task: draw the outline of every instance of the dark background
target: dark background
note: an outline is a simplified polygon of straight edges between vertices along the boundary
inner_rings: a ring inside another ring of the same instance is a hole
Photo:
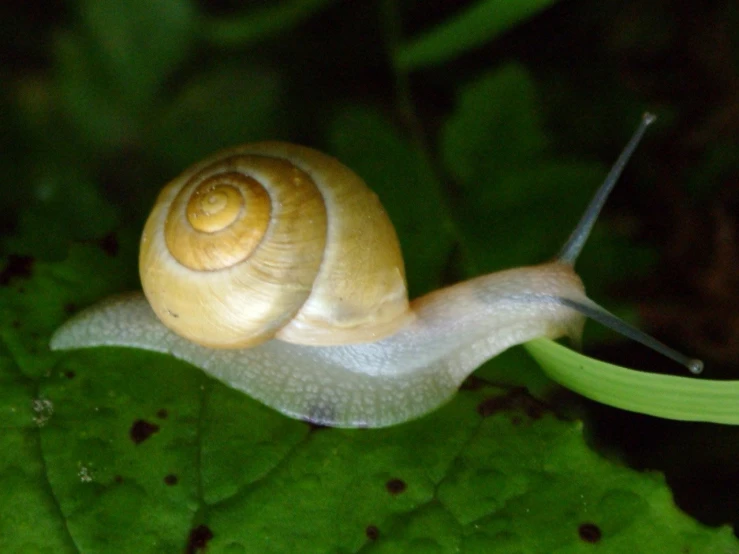
[[[330,2],[279,30],[230,35],[223,31],[246,11],[274,7],[278,2],[194,2],[198,24],[168,42],[170,58],[148,59],[144,45],[157,37],[156,29],[140,29],[141,36],[116,35],[116,24],[79,1],[26,2],[11,0],[0,5],[0,130],[0,167],[3,173],[0,254],[23,253],[50,260],[63,259],[70,242],[99,239],[114,230],[139,230],[159,185],[213,149],[249,140],[279,138],[330,149],[326,123],[341,105],[368,105],[379,110],[441,166],[433,145],[461,87],[489,69],[514,61],[523,65],[535,79],[551,148],[556,154],[610,166],[644,109],[654,110],[660,117],[609,203],[604,218],[612,232],[650,253],[651,264],[634,264],[628,253],[620,262],[624,272],[604,285],[599,302],[630,306],[638,314],[641,327],[684,352],[704,359],[710,378],[735,378],[739,373],[739,186],[739,8],[735,2],[629,1],[560,1],[484,44],[441,62],[407,72],[393,68],[392,53],[399,43],[449,19],[470,3],[453,0],[387,2],[348,0]],[[705,523],[718,524],[739,520],[739,431],[731,427],[671,422],[627,413],[563,395],[564,403],[584,412],[594,446],[639,468],[664,470],[681,506]],[[680,373],[673,365],[628,342],[587,343],[586,353],[617,363]],[[455,281],[468,272],[457,254],[445,262],[443,281]],[[452,176],[439,172],[452,204],[461,193]]]

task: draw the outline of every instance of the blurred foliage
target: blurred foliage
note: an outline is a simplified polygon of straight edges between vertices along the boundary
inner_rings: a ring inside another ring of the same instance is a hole
[[[109,293],[137,287],[135,242],[149,208],[162,184],[193,162],[219,148],[266,138],[304,143],[337,156],[364,177],[378,193],[399,230],[413,296],[481,272],[541,261],[554,254],[644,110],[654,110],[660,117],[626,172],[578,266],[592,298],[687,352],[706,359],[708,377],[735,377],[739,371],[739,209],[739,79],[739,9],[734,2],[683,3],[669,0],[638,2],[439,0],[267,0],[250,2],[177,0],[155,3],[140,0],[24,2],[11,0],[0,5],[0,128],[0,169],[5,177],[0,198],[0,236],[3,363],[22,368],[21,377],[2,384],[9,398],[38,398],[39,386],[57,387],[57,381],[45,381],[56,358],[43,351],[50,332],[69,314]],[[739,439],[736,428],[667,422],[607,409],[563,395],[549,400],[585,418],[591,444],[638,467],[664,470],[681,506],[705,523],[716,524],[739,521],[735,476]],[[630,366],[677,372],[671,365],[591,324],[585,342],[596,356]],[[484,366],[477,374],[493,382],[545,391],[549,385],[519,348]],[[151,364],[171,376],[183,366],[128,353],[120,358],[95,358],[87,367]],[[417,520],[398,520],[393,528],[398,542],[419,532],[416,526],[449,524],[431,505]],[[18,445],[4,445],[41,465],[39,436],[25,426]],[[35,265],[49,268],[50,281],[28,279]],[[122,500],[135,506],[141,491],[131,486]],[[59,526],[53,502],[45,525]],[[340,443],[344,434],[328,432],[326,441]],[[43,479],[44,467],[33,467],[32,476]],[[282,431],[264,441],[283,441]]]

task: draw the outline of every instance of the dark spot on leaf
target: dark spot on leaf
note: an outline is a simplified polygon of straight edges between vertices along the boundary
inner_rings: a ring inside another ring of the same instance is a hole
[[[66,377],[71,380],[72,378],[73,380],[76,376],[76,374],[74,371],[70,370],[64,373],[65,377]]]
[[[177,313],[170,311],[172,310],[166,309],[167,313],[172,317],[176,319],[180,317],[179,316]]]
[[[0,285],[5,286],[9,284],[12,279],[17,278],[26,278],[30,277],[33,269],[34,259],[29,256],[12,254],[8,256],[6,265],[0,273]]]
[[[365,532],[367,538],[373,541],[376,540],[379,536],[379,529],[374,525],[370,525],[366,527]]]
[[[477,408],[478,413],[483,417],[488,417],[496,414],[500,412],[509,412],[511,411],[522,412],[532,420],[539,420],[548,409],[544,404],[531,397],[525,389],[520,387],[512,390],[507,394],[503,396],[497,396],[486,399],[479,404]],[[518,417],[514,416],[512,421],[516,425],[521,424],[522,420]]]
[[[190,532],[186,549],[186,554],[194,554],[205,549],[208,543],[214,536],[211,530],[205,525],[199,525]]]
[[[25,293],[25,287],[20,286],[17,290],[18,293],[23,294]]]
[[[18,329],[19,328],[21,324],[19,320],[13,320],[12,323],[12,327],[16,329]]]
[[[120,475],[115,475],[114,477],[114,481],[117,483],[122,483],[124,480],[122,476]]]
[[[395,478],[389,480],[386,484],[386,488],[388,492],[394,495],[400,494],[406,490],[407,485],[404,481],[400,479]]]
[[[177,484],[178,482],[178,477],[174,474],[169,474],[164,477],[164,481],[166,485],[172,486]]]
[[[99,244],[102,250],[109,256],[113,257],[117,255],[119,250],[119,245],[118,240],[114,233],[111,232],[106,235],[100,240]]]
[[[578,531],[580,538],[585,542],[594,543],[598,543],[602,537],[602,533],[600,528],[596,524],[590,523],[584,523],[579,526]]]
[[[168,411],[165,409],[161,409],[157,411],[157,417],[161,419],[167,419],[168,415]]]
[[[135,444],[139,444],[147,439],[159,430],[159,426],[144,420],[136,420],[133,424],[130,430],[130,437]]]
[[[77,307],[74,303],[68,302],[70,303],[66,303],[63,307],[64,312],[69,315],[73,314],[77,311]]]

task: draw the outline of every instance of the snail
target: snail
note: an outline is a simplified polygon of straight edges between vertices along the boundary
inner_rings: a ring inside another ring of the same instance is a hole
[[[379,201],[360,178],[334,158],[305,147],[279,142],[253,143],[225,150],[191,167],[162,190],[143,230],[139,262],[143,292],[112,298],[81,313],[63,325],[52,337],[52,350],[108,345],[134,347],[167,353],[196,365],[212,376],[287,415],[324,425],[343,427],[382,427],[417,418],[445,403],[474,369],[507,348],[539,337],[580,339],[586,317],[599,321],[699,372],[703,364],[676,352],[613,316],[588,298],[573,266],[609,193],[654,116],[647,113],[557,258],[551,262],[488,274],[438,290],[409,302],[401,253],[395,231]]]

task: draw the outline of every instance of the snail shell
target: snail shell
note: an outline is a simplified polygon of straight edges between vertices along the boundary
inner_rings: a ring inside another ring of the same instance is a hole
[[[198,344],[218,348],[240,348],[256,345],[274,337],[296,344],[327,345],[373,341],[388,336],[414,319],[409,309],[403,261],[396,233],[377,197],[356,174],[335,159],[310,148],[279,142],[265,142],[245,145],[219,152],[190,168],[163,189],[143,230],[139,262],[143,291],[159,319],[173,331]]]

